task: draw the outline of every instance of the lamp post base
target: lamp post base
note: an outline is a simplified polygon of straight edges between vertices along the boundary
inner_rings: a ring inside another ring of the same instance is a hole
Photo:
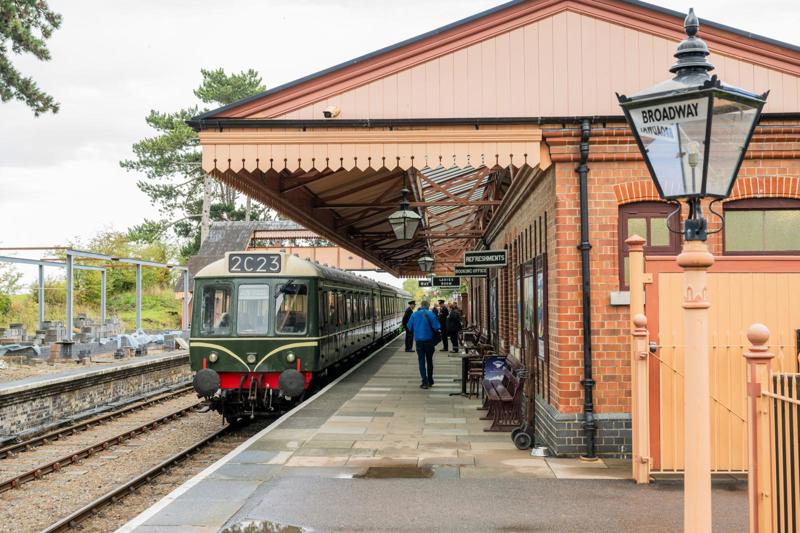
[[[709,251],[705,241],[691,240],[685,242],[677,261],[684,271],[684,296],[682,305],[684,317],[684,421],[684,458],[685,462],[684,481],[684,531],[690,533],[712,533],[711,496],[710,377],[708,347],[708,312],[710,305],[707,292],[707,270],[714,262],[714,257]]]

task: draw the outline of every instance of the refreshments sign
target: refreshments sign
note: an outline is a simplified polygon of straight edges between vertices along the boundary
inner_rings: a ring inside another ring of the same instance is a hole
[[[507,264],[507,255],[506,250],[483,250],[481,251],[467,251],[464,255],[464,266],[475,267],[505,267]]]

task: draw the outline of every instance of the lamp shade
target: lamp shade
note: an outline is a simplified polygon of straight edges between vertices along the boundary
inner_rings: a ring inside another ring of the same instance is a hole
[[[430,272],[433,266],[434,260],[431,256],[425,256],[419,257],[418,262],[420,269],[424,272]]]
[[[408,209],[402,209],[393,213],[388,217],[388,221],[395,235],[398,240],[409,240],[413,238],[421,222],[421,216],[417,213]]]
[[[398,240],[412,240],[421,222],[421,216],[416,212],[409,209],[408,196],[409,191],[405,188],[401,190],[402,198],[402,202],[399,210],[393,213],[388,217],[388,221],[395,235]]]
[[[629,97],[618,95],[619,102],[660,195],[666,199],[697,198],[724,198],[730,195],[740,166],[768,94],[759,95],[723,83],[707,73],[715,67],[706,61],[708,50],[704,42],[696,37],[699,21],[691,10],[684,24],[688,37],[680,44],[675,55],[678,60],[671,70],[676,76]]]

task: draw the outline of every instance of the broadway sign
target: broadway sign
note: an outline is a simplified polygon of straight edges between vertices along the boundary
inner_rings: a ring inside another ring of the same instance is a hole
[[[488,268],[475,267],[471,267],[467,266],[458,265],[454,267],[454,275],[462,277],[488,277]]]
[[[467,251],[464,255],[464,266],[475,267],[505,267],[507,264],[507,255],[505,250],[484,250],[482,251]]]
[[[460,277],[432,277],[432,285],[435,287],[451,288],[456,287],[454,288],[460,287]]]

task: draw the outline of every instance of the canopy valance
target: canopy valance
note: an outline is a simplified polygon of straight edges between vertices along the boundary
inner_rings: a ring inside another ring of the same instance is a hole
[[[207,173],[246,170],[277,171],[359,169],[445,167],[499,167],[537,165],[540,159],[541,129],[519,126],[479,128],[463,126],[452,128],[400,129],[396,128],[316,129],[239,128],[201,131],[199,135],[203,150],[202,166]]]

